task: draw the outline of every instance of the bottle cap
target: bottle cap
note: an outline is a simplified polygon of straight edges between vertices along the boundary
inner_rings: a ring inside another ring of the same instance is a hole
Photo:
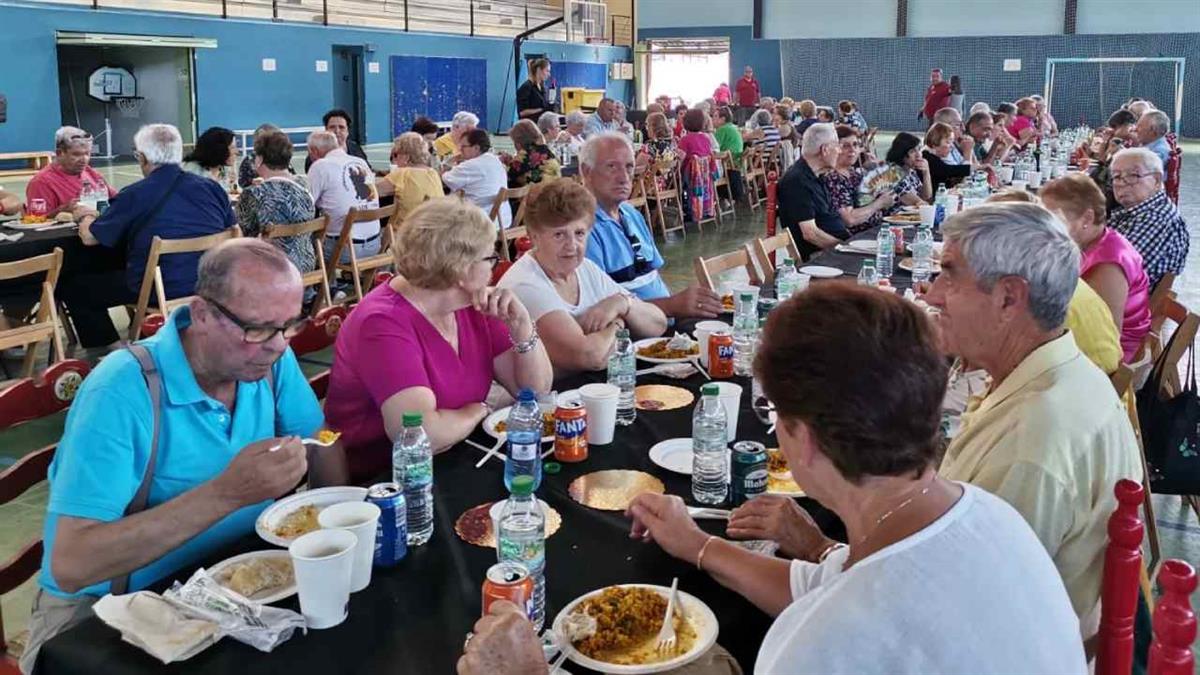
[[[623,328],[619,328],[616,334],[619,338],[630,338],[630,332],[628,328],[621,327]]]
[[[534,391],[530,388],[522,388],[519,393],[518,397],[519,401],[525,402],[526,401],[536,401],[536,395]]]
[[[753,292],[744,291],[740,293],[740,299],[744,302],[748,302],[753,300]]]
[[[707,384],[702,387],[701,392],[703,396],[719,396],[719,387],[715,384]]]
[[[561,470],[561,465],[557,462],[550,461],[552,462],[546,462],[543,466],[543,471],[548,474],[558,474]]]
[[[414,411],[407,412],[404,412],[402,416],[402,427],[417,427],[421,426],[423,417],[422,418],[422,413]]]
[[[510,491],[512,495],[525,496],[533,493],[534,480],[532,476],[526,475],[519,475],[512,478]]]

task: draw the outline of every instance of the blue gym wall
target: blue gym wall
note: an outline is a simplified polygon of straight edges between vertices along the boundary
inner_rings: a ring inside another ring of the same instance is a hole
[[[387,142],[391,137],[390,55],[419,55],[485,59],[487,63],[487,120],[492,131],[500,119],[503,130],[513,118],[514,92],[511,39],[408,33],[381,30],[213,18],[179,14],[100,10],[57,5],[32,5],[0,0],[0,25],[6,26],[4,63],[0,73],[0,92],[8,96],[8,122],[0,125],[0,152],[50,148],[54,130],[62,124],[55,39],[56,30],[212,38],[218,41],[217,49],[196,49],[197,126],[201,131],[207,127],[252,128],[266,121],[283,127],[320,125],[320,117],[332,104],[332,72],[316,73],[315,60],[330,60],[332,45],[376,45],[376,51],[364,60],[380,62],[380,72],[364,74],[368,143]],[[522,47],[526,53],[544,53],[553,60],[602,63],[630,60],[630,48],[530,41]],[[608,81],[608,96],[628,101],[632,90],[628,81]],[[263,73],[260,60],[274,57],[278,70]]]
[[[730,41],[730,67],[729,84],[733,87],[736,79],[741,77],[745,66],[750,65],[754,70],[764,96],[781,97],[783,92],[781,74],[780,41],[768,39],[753,39],[751,26],[746,25],[716,25],[712,26],[689,26],[665,28],[638,28],[638,40],[673,37],[728,37]]]

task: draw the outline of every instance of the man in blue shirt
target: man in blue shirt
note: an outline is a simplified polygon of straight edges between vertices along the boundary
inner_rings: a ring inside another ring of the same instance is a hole
[[[42,643],[90,614],[88,607],[120,581],[132,592],[169,577],[184,578],[200,563],[253,531],[255,520],[273,499],[292,490],[308,471],[310,485],[337,484],[346,480],[341,449],[316,449],[310,456],[297,437],[313,435],[323,424],[322,411],[287,344],[303,325],[301,276],[279,249],[259,239],[238,239],[220,244],[201,258],[195,300],[174,312],[159,333],[142,343],[159,374],[158,409],[136,356],[128,350],[109,355],[85,380],[73,403],[49,474],[50,490],[44,533],[44,553],[24,664],[31,668]],[[143,481],[152,469],[145,509],[126,515]],[[154,465],[148,466],[156,429],[158,441]]]
[[[1139,144],[1159,156],[1165,167],[1169,160],[1171,149],[1165,137],[1170,129],[1170,120],[1166,114],[1158,110],[1151,110],[1146,112],[1138,119],[1134,132]]]
[[[595,112],[587,118],[584,129],[584,137],[587,138],[607,132],[620,131],[620,122],[617,118],[616,109],[616,102],[612,99],[605,97],[598,104]]]
[[[81,221],[79,233],[84,245],[99,245],[126,251],[126,270],[67,276],[59,282],[59,295],[67,306],[84,348],[109,350],[120,346],[119,337],[108,315],[108,307],[136,302],[140,290],[153,236],[171,239],[198,237],[222,231],[236,224],[229,196],[215,180],[181,171],[182,141],[177,128],[165,123],[142,126],[135,136],[136,155],[144,178],[122,190],[103,214],[93,222]],[[190,295],[195,285],[198,254],[177,254],[161,258],[160,265],[168,298]]]
[[[643,300],[656,304],[671,318],[716,317],[722,310],[721,297],[712,291],[693,285],[673,296],[658,272],[665,262],[656,246],[651,230],[638,210],[624,201],[630,197],[635,166],[632,144],[623,134],[607,132],[587,139],[579,155],[581,177],[598,202],[595,221],[590,234],[586,255],[623,287]]]

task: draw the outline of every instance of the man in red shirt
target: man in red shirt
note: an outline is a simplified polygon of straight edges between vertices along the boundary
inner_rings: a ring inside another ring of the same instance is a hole
[[[941,68],[933,68],[930,78],[931,83],[925,94],[924,104],[918,114],[919,118],[923,116],[926,120],[928,126],[932,124],[933,118],[937,111],[949,105],[951,94],[951,88],[949,83],[943,80]]]
[[[34,209],[34,200],[42,200],[45,205],[44,215],[53,216],[62,211],[73,212],[77,221],[88,215],[95,215],[95,203],[84,204],[80,202],[81,195],[105,195],[104,199],[110,199],[117,194],[106,182],[102,176],[89,165],[92,148],[92,136],[85,131],[76,127],[64,126],[55,133],[55,157],[52,163],[38,172],[26,186],[26,208]]]
[[[761,96],[761,90],[759,82],[754,77],[753,68],[747,65],[744,69],[744,75],[735,83],[735,89],[738,108],[737,112],[737,124],[742,124],[756,109]]]

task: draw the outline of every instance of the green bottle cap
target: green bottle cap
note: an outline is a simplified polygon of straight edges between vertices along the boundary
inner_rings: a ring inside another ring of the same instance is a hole
[[[514,495],[525,496],[533,493],[534,480],[532,476],[526,475],[519,475],[512,478],[510,492]]]
[[[561,465],[557,462],[546,462],[543,466],[543,471],[548,474],[558,474],[561,470]]]
[[[719,396],[719,387],[715,384],[707,384],[702,387],[701,392],[703,396]]]
[[[744,302],[748,302],[753,300],[753,293],[748,291],[740,293],[740,299]]]
[[[402,427],[417,427],[422,425],[422,413],[414,411],[404,412],[402,416]]]

